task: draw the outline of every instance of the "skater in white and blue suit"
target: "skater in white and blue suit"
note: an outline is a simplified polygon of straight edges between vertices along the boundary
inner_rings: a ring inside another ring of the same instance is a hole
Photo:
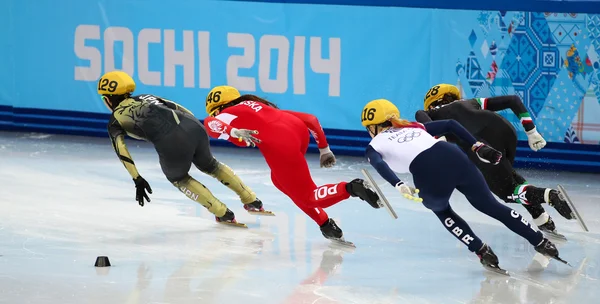
[[[432,136],[440,136],[446,133],[451,133],[470,145],[481,161],[497,164],[503,155],[491,147],[477,141],[470,133],[454,120],[442,120],[422,124],[401,119],[399,111],[390,101],[383,99],[370,101],[364,108],[362,114],[362,124],[373,138],[365,151],[369,161],[376,171],[407,198],[422,202],[424,206],[434,212],[449,232],[468,246],[469,250],[477,254],[484,267],[497,272],[504,272],[499,266],[498,258],[489,246],[480,240],[465,221],[453,211],[449,203],[450,196],[455,189],[463,193],[471,204],[479,211],[501,222],[508,228],[529,241],[537,251],[549,257],[558,258],[558,251],[554,245],[515,211],[500,203],[494,198],[481,173],[464,152],[453,144],[437,140]],[[410,187],[398,178],[394,171],[400,173],[411,173],[416,189]]]

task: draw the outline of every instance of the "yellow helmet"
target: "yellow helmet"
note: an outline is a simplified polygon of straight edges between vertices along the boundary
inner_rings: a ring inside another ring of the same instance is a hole
[[[453,85],[449,84],[437,84],[429,89],[424,99],[424,109],[426,110],[430,107],[432,103],[443,98],[444,95],[448,93],[453,94],[460,98],[460,93],[457,87]]]
[[[135,90],[136,86],[135,81],[127,73],[120,71],[111,71],[103,75],[98,82],[97,92],[101,95],[121,95],[131,93]]]
[[[238,90],[233,87],[229,86],[217,86],[212,89],[209,93],[206,98],[206,112],[211,116],[221,107],[240,97],[241,96]]]
[[[376,99],[378,100],[373,100],[366,104],[362,112],[361,118],[361,122],[364,127],[371,125],[376,125],[382,123],[391,119],[392,118],[400,118],[400,113],[398,109],[394,104],[389,101],[385,99]]]

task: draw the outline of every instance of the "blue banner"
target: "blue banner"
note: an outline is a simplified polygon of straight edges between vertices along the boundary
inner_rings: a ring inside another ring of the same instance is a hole
[[[116,69],[132,74],[137,83],[137,92],[157,94],[182,103],[201,119],[205,117],[204,100],[210,87],[226,84],[235,86],[243,92],[263,96],[285,108],[316,114],[325,128],[347,130],[362,130],[359,119],[362,106],[371,99],[386,98],[396,103],[404,117],[413,119],[415,111],[422,109],[423,96],[431,86],[442,82],[458,85],[465,98],[517,94],[528,107],[539,129],[548,141],[598,144],[600,140],[599,87],[600,16],[588,14],[442,10],[393,7],[370,7],[227,1],[90,1],[64,0],[59,7],[53,0],[39,0],[34,7],[10,0],[2,12],[3,54],[0,59],[0,104],[15,108],[108,113],[96,92],[96,81],[105,72]],[[506,111],[506,115],[520,131],[518,122],[512,113]]]

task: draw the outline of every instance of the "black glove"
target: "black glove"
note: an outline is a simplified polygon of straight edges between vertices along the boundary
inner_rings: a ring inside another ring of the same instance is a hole
[[[148,193],[152,194],[152,190],[150,186],[146,180],[143,177],[139,176],[137,178],[133,179],[135,184],[136,190],[136,200],[139,204],[140,206],[144,206],[144,197],[150,203],[150,199],[147,194],[146,191],[148,191]]]
[[[478,157],[482,162],[489,163],[496,165],[499,163],[502,157],[502,153],[487,145],[481,142],[476,142],[472,147],[472,151],[474,151]]]

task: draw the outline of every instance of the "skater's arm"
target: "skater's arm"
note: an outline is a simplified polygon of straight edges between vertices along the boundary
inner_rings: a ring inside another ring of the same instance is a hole
[[[501,96],[486,98],[477,98],[475,99],[479,104],[482,109],[487,110],[494,111],[499,111],[510,108],[515,115],[519,118],[521,123],[526,132],[532,130],[535,126],[527,109],[521,100],[517,95],[505,95]]]
[[[232,143],[238,146],[243,147],[247,147],[248,145],[245,141],[235,137],[231,135],[231,131],[237,130],[227,123],[218,118],[221,116],[234,116],[230,114],[220,114],[215,117],[210,117],[205,118],[204,122],[205,128],[207,132],[210,137],[220,139],[227,140]]]
[[[393,186],[395,187],[397,184],[402,182],[383,159],[381,155],[370,145],[368,145],[366,151],[366,155],[368,160],[372,167],[376,169],[380,176],[381,176]]]
[[[420,123],[424,124],[432,121],[431,117],[429,116],[427,112],[422,110],[418,110],[415,114],[415,120]]]
[[[426,129],[428,133],[434,136],[438,136],[447,133],[451,133],[470,145],[474,145],[477,141],[472,134],[467,131],[464,127],[454,120],[438,120],[440,121],[435,121],[424,124]]]
[[[327,140],[324,131],[321,126],[317,117],[311,114],[305,113],[286,110],[281,110],[287,113],[295,116],[304,122],[307,127],[314,138],[317,144],[319,149],[329,149]]]
[[[114,149],[119,159],[129,173],[133,179],[138,178],[140,175],[128,150],[125,143],[125,135],[126,133],[117,120],[112,116],[111,117],[108,127],[108,132]]]

